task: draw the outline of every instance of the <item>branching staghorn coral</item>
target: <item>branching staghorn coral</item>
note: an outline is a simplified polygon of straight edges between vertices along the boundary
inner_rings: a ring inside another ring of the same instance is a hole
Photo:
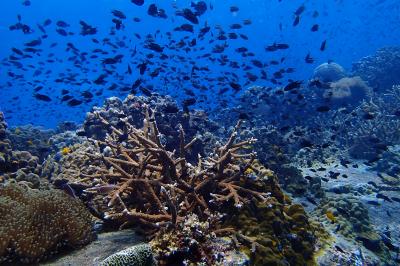
[[[254,184],[260,180],[253,180],[245,175],[245,171],[250,167],[256,157],[256,153],[242,153],[248,146],[254,143],[256,139],[250,139],[239,142],[235,141],[241,124],[238,122],[227,142],[215,150],[211,157],[205,158],[199,158],[196,166],[187,162],[186,155],[196,139],[186,142],[184,129],[179,128],[180,144],[178,151],[167,151],[161,143],[160,134],[152,112],[152,115],[146,107],[143,129],[137,129],[125,121],[123,131],[112,126],[104,119],[99,116],[104,125],[110,127],[110,132],[104,141],[95,141],[98,145],[102,145],[111,150],[110,156],[102,156],[108,167],[93,175],[82,175],[84,179],[91,178],[94,185],[85,192],[96,194],[106,194],[109,208],[106,218],[117,221],[124,226],[132,224],[140,225],[147,228],[146,232],[156,232],[161,228],[175,227],[178,223],[183,222],[187,215],[194,214],[198,216],[201,221],[205,221],[216,213],[220,214],[224,213],[224,207],[235,205],[238,208],[253,201],[262,202],[268,199],[269,194],[259,189]]]

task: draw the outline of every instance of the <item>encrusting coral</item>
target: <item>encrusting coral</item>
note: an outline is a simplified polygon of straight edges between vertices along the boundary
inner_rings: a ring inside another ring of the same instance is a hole
[[[227,217],[234,213],[238,214],[236,218],[253,219],[252,226],[259,227],[259,222],[249,210],[257,212],[258,206],[266,206],[259,210],[264,211],[274,206],[282,220],[295,214],[284,215],[286,200],[277,183],[275,178],[270,171],[262,171],[256,168],[256,153],[246,152],[256,140],[252,139],[237,142],[238,131],[240,127],[240,120],[237,124],[227,142],[219,147],[207,158],[199,157],[196,164],[187,163],[186,155],[196,139],[186,142],[184,129],[179,128],[180,143],[178,151],[167,151],[162,144],[153,112],[146,108],[143,129],[137,129],[125,120],[121,118],[122,129],[117,129],[98,113],[98,117],[109,131],[104,141],[93,140],[103,151],[104,167],[99,168],[96,174],[80,174],[81,182],[86,185],[91,184],[85,191],[98,200],[100,195],[107,195],[103,198],[103,207],[106,211],[105,219],[125,227],[130,225],[139,226],[148,237],[160,264],[179,263],[171,258],[177,255],[179,260],[188,260],[193,263],[201,262],[210,265],[220,261],[221,257],[217,255],[218,249],[214,247],[217,236],[230,238],[231,250],[242,244],[253,254],[266,247],[257,241],[263,238],[250,237],[239,230],[243,225],[232,217],[230,223],[226,223]],[[294,252],[301,256],[302,250],[298,249],[307,243],[309,245],[304,260],[308,260],[313,250],[312,232],[302,208],[300,209],[301,218],[287,218],[293,221],[286,224],[281,237],[286,238],[286,233],[294,231],[296,241],[303,241]],[[277,259],[286,259],[278,247],[271,251],[279,254]],[[302,237],[303,233],[295,234],[298,232],[309,232],[310,238],[308,242]],[[275,222],[273,211],[268,222]],[[298,219],[301,220],[297,229],[293,231]],[[93,158],[98,158],[98,154],[92,154]]]
[[[31,189],[25,184],[9,183],[0,188],[0,263],[6,261],[20,261],[26,263],[36,262],[56,252],[63,246],[71,247],[75,248],[88,243],[92,240],[92,220],[91,216],[82,203],[78,200],[71,197],[62,191],[50,189],[46,190]]]

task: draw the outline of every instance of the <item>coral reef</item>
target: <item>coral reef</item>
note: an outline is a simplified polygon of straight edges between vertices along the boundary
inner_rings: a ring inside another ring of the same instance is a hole
[[[318,214],[314,217],[319,217],[324,222],[326,226],[334,226],[334,233],[338,233],[350,239],[354,239],[358,241],[368,249],[378,254],[383,258],[388,259],[390,256],[387,248],[381,239],[381,237],[370,222],[368,211],[358,198],[351,196],[343,196],[341,197],[325,198],[316,211]]]
[[[25,151],[15,151],[9,150],[7,157],[7,161],[5,161],[0,172],[0,173],[4,174],[0,180],[0,183],[9,180],[24,181],[29,183],[32,188],[38,188],[42,183],[46,183],[40,177],[42,167],[40,166],[38,157],[32,156],[29,152]]]
[[[32,155],[29,151],[25,151],[13,150],[13,145],[12,138],[8,132],[6,123],[4,121],[4,116],[0,111],[0,183],[4,182],[9,179],[28,182],[31,187],[39,188],[40,184],[40,180],[41,166],[39,162],[39,158]]]
[[[69,146],[64,151],[60,149],[57,153],[47,158],[43,165],[42,176],[50,180],[54,183],[58,182],[67,181],[72,184],[79,180],[84,185],[80,177],[82,175],[88,175],[96,173],[100,167],[104,167],[104,166],[99,147],[86,140],[80,140],[83,142]],[[91,184],[90,180],[88,180],[88,186],[92,185]],[[95,155],[99,155],[97,159],[95,159]]]
[[[254,152],[246,153],[256,139],[238,140],[241,122],[235,126],[227,142],[219,145],[207,158],[199,156],[196,162],[190,163],[187,159],[188,153],[197,140],[186,141],[187,137],[183,126],[178,126],[178,149],[172,152],[168,151],[159,130],[155,112],[146,105],[141,105],[144,128],[138,129],[124,116],[111,123],[100,113],[92,113],[107,133],[103,140],[90,140],[71,148],[71,153],[67,154],[57,177],[63,176],[74,187],[83,186],[81,198],[92,203],[104,220],[122,226],[136,226],[148,237],[159,263],[166,264],[179,258],[181,262],[196,263],[202,261],[209,264],[221,262],[224,255],[241,245],[247,250],[248,254],[258,258],[268,243],[263,242],[264,237],[282,238],[282,242],[269,252],[272,258],[284,261],[310,261],[313,249],[313,231],[302,208],[292,212],[287,197],[281,192],[273,172],[260,166]],[[268,231],[262,232],[259,237],[245,235],[264,222],[269,225]],[[278,227],[283,223],[284,229],[271,236],[273,224]],[[231,240],[222,245],[219,237],[227,237]],[[252,224],[242,225],[243,219],[252,220]],[[84,165],[90,165],[93,170],[87,171]],[[234,213],[236,218],[226,219]],[[289,253],[281,254],[282,249]],[[245,229],[240,233],[241,226]],[[261,213],[266,213],[264,219]],[[71,170],[75,173],[66,173]]]
[[[393,85],[400,84],[400,47],[387,47],[378,50],[374,55],[368,56],[353,64],[353,74],[359,76],[369,84],[369,86],[380,92],[384,92],[391,89]]]
[[[355,158],[362,158],[370,160],[374,160],[390,145],[400,144],[400,117],[394,115],[397,110],[400,98],[396,99],[389,95],[372,97],[369,101],[363,102],[349,114],[336,116],[336,124],[341,125],[337,133],[339,142],[349,148],[349,154]],[[394,87],[391,93],[400,95],[400,88]]]
[[[92,221],[91,216],[79,200],[73,198],[61,191],[53,190],[40,190],[32,189],[24,184],[18,184],[10,183],[0,188],[0,215],[1,219],[0,236],[0,262],[7,261],[14,261],[18,260],[27,263],[36,262],[57,251],[63,246],[76,247],[86,244],[92,240]]]
[[[12,151],[10,156],[8,165],[5,170],[4,179],[13,179],[18,181],[22,181],[22,180],[30,182],[37,185],[41,171],[41,165],[39,164],[39,160],[37,156],[32,156],[29,152],[25,151]]]
[[[51,151],[51,147],[48,141],[55,133],[53,130],[49,130],[38,127],[35,127],[31,125],[21,126],[13,128],[9,130],[7,135],[11,142],[13,150],[27,151],[31,154],[39,158],[39,161],[42,162]]]
[[[378,171],[376,172],[386,173],[387,177],[382,179],[382,180],[387,183],[394,185],[400,185],[400,145],[396,145],[392,146],[389,146],[387,150],[383,152],[380,159],[378,160],[373,168],[373,170]]]
[[[132,265],[149,266],[156,265],[150,245],[146,244],[139,244],[123,250],[111,255],[104,260],[98,265],[103,266],[128,266]]]

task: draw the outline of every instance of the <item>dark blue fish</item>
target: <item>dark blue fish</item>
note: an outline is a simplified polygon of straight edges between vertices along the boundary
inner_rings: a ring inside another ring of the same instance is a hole
[[[131,0],[132,3],[136,5],[141,6],[144,4],[144,0]]]

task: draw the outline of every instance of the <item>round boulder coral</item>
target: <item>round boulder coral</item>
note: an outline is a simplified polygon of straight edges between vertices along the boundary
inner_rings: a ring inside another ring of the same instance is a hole
[[[314,70],[314,78],[319,80],[325,83],[329,82],[333,82],[345,77],[345,71],[343,67],[336,63],[324,63],[320,65]]]

